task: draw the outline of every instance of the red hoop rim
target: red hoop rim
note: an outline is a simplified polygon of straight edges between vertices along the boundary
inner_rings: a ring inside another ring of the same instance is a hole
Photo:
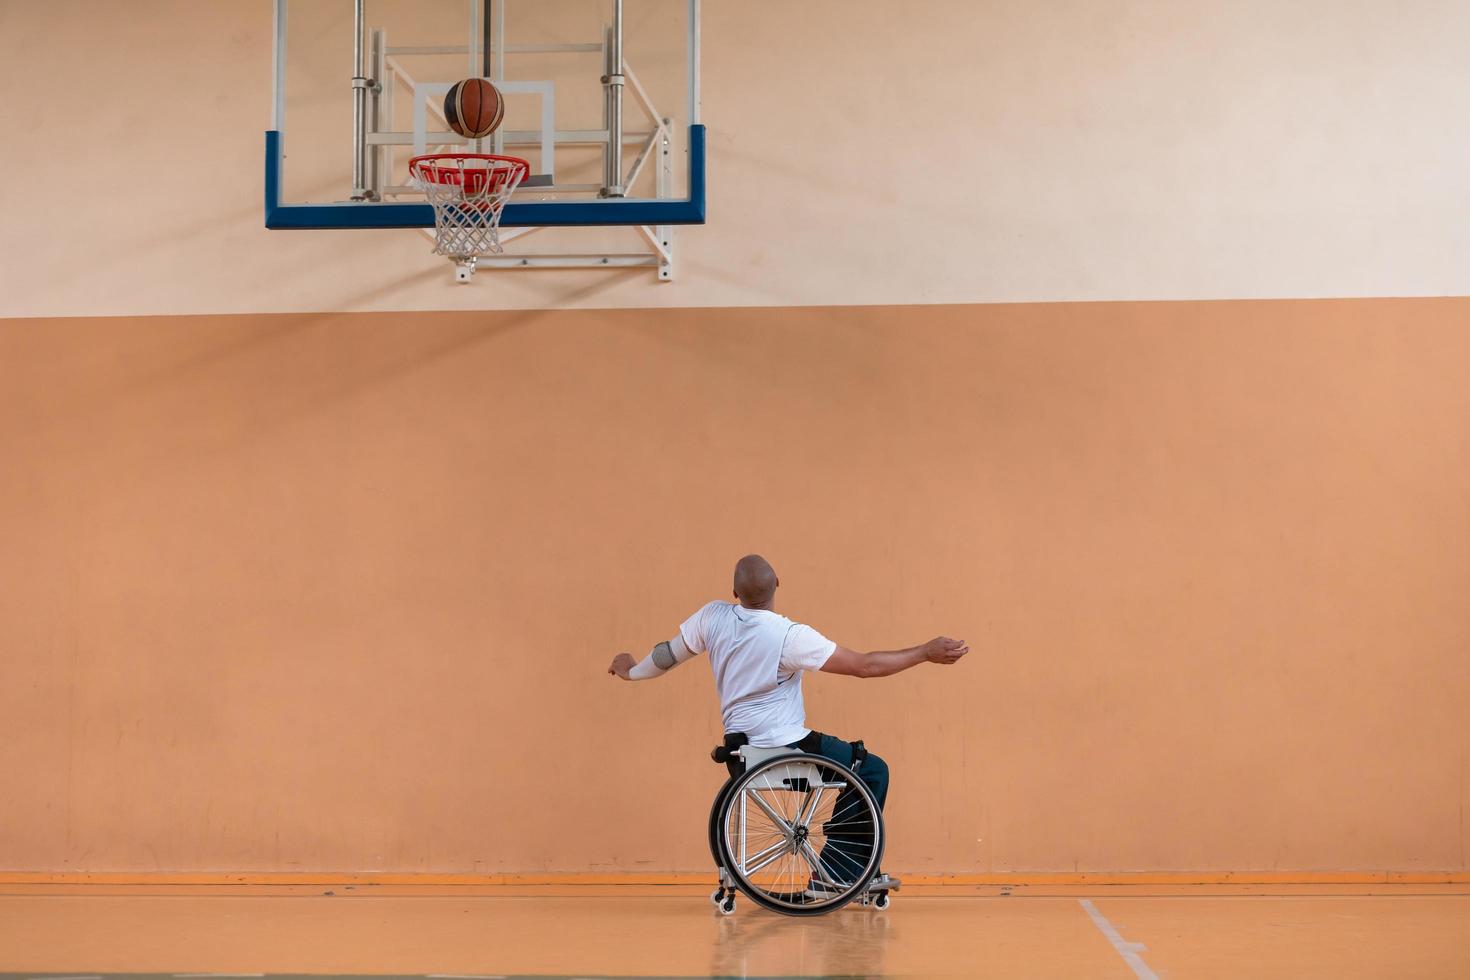
[[[522,158],[504,155],[477,153],[439,153],[421,155],[410,158],[408,164],[410,173],[437,183],[457,183],[457,176],[467,170],[481,170],[488,173],[491,167],[462,167],[463,161],[474,160],[504,163],[513,165],[513,169],[520,171],[520,180],[529,175],[530,163]],[[462,166],[454,167],[426,162],[428,161],[458,161]]]

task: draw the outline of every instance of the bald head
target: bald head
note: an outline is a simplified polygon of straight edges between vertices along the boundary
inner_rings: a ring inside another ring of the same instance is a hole
[[[736,564],[734,575],[734,593],[742,606],[757,609],[772,609],[774,604],[774,596],[779,583],[775,570],[765,559],[758,555],[747,555]]]

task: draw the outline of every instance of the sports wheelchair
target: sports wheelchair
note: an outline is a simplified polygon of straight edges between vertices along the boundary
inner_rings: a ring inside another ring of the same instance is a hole
[[[857,774],[867,752],[858,741],[852,768],[822,756],[787,747],[759,748],[748,745],[744,734],[733,733],[711,752],[713,760],[726,765],[731,775],[716,796],[709,818],[709,845],[718,870],[719,886],[710,899],[723,915],[733,914],[737,889],[763,908],[786,915],[803,916],[832,912],[855,900],[882,910],[889,906],[889,892],[900,888],[899,880],[878,872],[884,845],[883,815],[870,790]]]

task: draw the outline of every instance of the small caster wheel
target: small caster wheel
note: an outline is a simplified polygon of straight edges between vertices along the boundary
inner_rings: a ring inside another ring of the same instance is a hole
[[[732,889],[723,902],[718,905],[720,911],[722,915],[728,916],[733,914],[735,910],[735,894]]]
[[[886,910],[890,904],[890,899],[888,891],[882,891],[873,896],[872,901],[873,906],[879,910]]]
[[[725,889],[721,887],[715,890],[710,896],[711,903],[717,908],[721,906],[725,897]]]

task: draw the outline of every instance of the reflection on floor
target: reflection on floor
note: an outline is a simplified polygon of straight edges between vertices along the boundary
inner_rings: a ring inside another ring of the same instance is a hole
[[[1430,887],[1395,895],[1220,895],[996,897],[900,894],[887,912],[853,908],[822,918],[786,919],[743,904],[733,917],[719,916],[698,889],[608,889],[600,895],[494,894],[383,894],[370,889],[341,894],[281,889],[215,894],[199,889],[139,895],[11,887],[0,898],[0,972],[0,980],[49,974],[72,977],[108,974],[293,974],[445,976],[859,977],[863,976],[1148,977],[1470,977],[1470,895]]]

